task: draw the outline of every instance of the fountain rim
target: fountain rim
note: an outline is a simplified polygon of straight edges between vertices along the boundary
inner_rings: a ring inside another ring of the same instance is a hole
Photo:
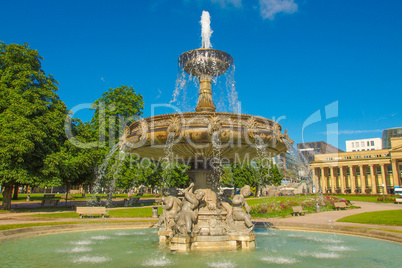
[[[144,229],[148,229],[154,223],[148,224],[143,222],[137,226],[133,226],[133,222],[119,223],[106,222],[107,228],[104,223],[85,224],[77,222],[77,224],[48,225],[31,227],[26,227],[0,231],[0,242],[30,238],[46,235],[56,235],[64,233],[96,231]],[[333,226],[330,228],[326,225],[314,225],[299,224],[295,223],[290,225],[280,224],[273,224],[273,228],[277,230],[301,232],[322,233],[334,233],[334,230],[338,231],[336,234],[362,237],[375,240],[385,241],[401,245],[402,243],[402,237],[397,236],[390,232],[379,230],[372,231],[370,228],[346,226]],[[270,227],[265,227],[259,226],[255,229],[270,229]],[[258,237],[258,232],[256,234]]]

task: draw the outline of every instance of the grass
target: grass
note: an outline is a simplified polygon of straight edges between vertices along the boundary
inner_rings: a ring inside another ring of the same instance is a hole
[[[78,224],[90,224],[105,223],[105,221],[93,221],[87,222],[89,221],[82,222],[78,222],[74,221],[76,222],[58,222],[38,223],[30,223],[18,224],[0,225],[0,231],[23,228],[33,227],[44,226],[65,225]],[[133,222],[131,221],[121,221],[115,220],[117,221],[108,221],[108,223],[118,223]],[[157,220],[140,220],[138,221],[134,221],[137,222],[154,222]]]
[[[148,218],[152,217],[152,207],[142,207],[140,208],[134,208],[120,209],[108,210],[109,216],[111,218]],[[36,214],[31,216],[31,217],[52,218],[79,218],[79,215],[75,212],[62,212],[60,213],[56,213]],[[162,212],[162,208],[159,207],[158,210],[159,216]]]
[[[343,198],[347,200],[354,201],[372,202],[378,202],[383,203],[383,201],[378,201],[377,199],[383,196],[378,195],[376,196],[366,195],[346,195],[338,194],[340,195],[335,194],[333,195],[329,195],[332,196],[340,198]],[[392,201],[387,201],[384,203],[392,203]]]
[[[86,197],[82,197],[82,194],[72,194],[73,197],[75,201],[81,201],[90,200],[91,198],[95,198],[96,194],[86,194]],[[29,194],[30,196],[31,201],[42,201],[44,196],[44,193],[32,193],[34,194]],[[17,202],[21,202],[26,201],[26,198],[28,194],[19,194],[18,196],[18,200],[12,200],[12,203]],[[143,194],[143,196],[138,196],[134,195],[131,197],[150,198],[156,198],[151,194]],[[119,198],[125,199],[123,198],[128,198],[128,194],[116,194],[112,196],[114,197]],[[61,195],[65,195],[63,194],[52,193],[55,194],[55,198],[61,198]],[[105,198],[106,198],[107,194],[100,194],[96,196],[99,196]],[[3,199],[3,195],[1,193],[0,195],[0,201],[4,200]],[[49,194],[51,193],[47,193],[45,194]]]
[[[385,225],[398,226],[402,226],[402,210],[387,210],[385,211],[367,212],[353,215],[342,218],[336,221],[339,222],[346,222],[357,223],[368,224]]]
[[[248,199],[246,200],[249,206],[250,205],[251,206],[261,204],[276,202],[281,202],[296,201],[300,201],[309,200],[314,198],[314,196],[281,196],[277,197],[270,197],[262,198]]]

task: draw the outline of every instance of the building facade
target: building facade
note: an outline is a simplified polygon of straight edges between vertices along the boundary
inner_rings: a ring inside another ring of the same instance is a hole
[[[313,173],[313,183],[316,189],[324,193],[367,193],[378,194],[387,189],[387,193],[393,193],[394,186],[402,186],[401,180],[402,162],[402,137],[391,138],[391,149],[386,149],[365,151],[347,152],[332,154],[315,155],[314,161],[310,163]]]
[[[391,148],[391,138],[394,137],[402,137],[402,127],[398,127],[400,128],[396,128],[386,129],[384,130],[382,136],[382,149],[387,149]]]
[[[380,138],[373,138],[369,139],[351,140],[346,141],[346,152],[363,151],[374,150],[378,150],[382,149],[382,139]]]
[[[313,142],[301,143],[297,144],[297,146],[298,150],[302,153],[305,158],[309,163],[313,161],[314,159],[314,155],[319,154],[323,154],[334,153],[343,152],[343,151],[323,141],[316,141],[318,142]]]

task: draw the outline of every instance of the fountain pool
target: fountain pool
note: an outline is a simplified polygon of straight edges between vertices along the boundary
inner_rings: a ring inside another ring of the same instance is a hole
[[[400,267],[400,253],[402,249],[402,245],[384,241],[334,234],[282,231],[262,229],[256,229],[257,237],[256,248],[252,250],[238,250],[234,255],[232,251],[216,252],[193,252],[189,253],[173,252],[166,247],[160,247],[155,229],[128,229],[123,230],[93,231],[75,233],[68,233],[5,241],[0,244],[0,252],[2,252],[1,267],[58,267],[191,267],[282,267],[286,266],[301,267]]]

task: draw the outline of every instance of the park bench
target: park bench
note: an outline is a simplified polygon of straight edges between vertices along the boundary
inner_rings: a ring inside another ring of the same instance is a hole
[[[347,207],[345,202],[336,202],[335,201],[334,206],[336,210],[346,209],[346,207]]]
[[[59,199],[55,199],[55,194],[44,194],[44,195],[43,199],[41,203],[41,207],[44,207],[46,205],[52,205],[57,206],[57,205],[59,201]]]
[[[399,204],[402,203],[402,198],[395,198],[395,204]]]
[[[75,198],[70,194],[67,194],[67,198],[68,200],[73,199]],[[61,199],[64,199],[65,201],[66,197],[66,194],[62,195],[61,194]]]
[[[128,199],[124,199],[124,206],[128,206],[136,203],[139,203],[140,198],[138,197],[135,198],[131,197],[127,200]]]
[[[79,214],[80,218],[81,218],[84,216],[92,216],[101,215],[103,219],[106,216],[108,216],[108,214],[105,207],[76,207],[76,213]]]
[[[306,215],[304,214],[308,211],[302,209],[302,206],[292,206],[293,213],[291,214],[294,216],[301,215],[299,216],[304,215]]]

